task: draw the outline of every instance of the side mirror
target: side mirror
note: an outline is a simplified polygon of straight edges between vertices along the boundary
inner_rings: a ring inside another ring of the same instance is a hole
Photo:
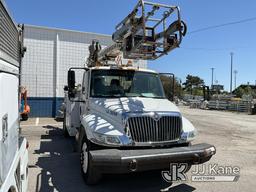
[[[76,86],[76,79],[75,70],[77,70],[88,71],[89,69],[90,68],[73,67],[68,70],[67,80],[68,84],[68,86],[66,87],[64,87],[64,91],[68,90],[68,96],[70,101],[75,102],[86,102],[83,100],[79,100],[80,98],[80,94],[78,94],[82,91],[81,86],[81,84],[77,84]],[[80,74],[81,73],[78,73],[78,77]]]
[[[68,84],[68,94],[70,98],[74,98],[75,96],[75,71],[69,70],[68,73],[68,80],[67,78]]]

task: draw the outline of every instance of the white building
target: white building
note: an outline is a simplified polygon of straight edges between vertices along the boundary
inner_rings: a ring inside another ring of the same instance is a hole
[[[44,117],[55,117],[56,114],[63,100],[64,95],[63,88],[67,83],[67,72],[70,67],[84,67],[85,61],[89,54],[88,47],[91,43],[93,39],[99,40],[102,46],[107,46],[112,43],[111,36],[107,35],[59,29],[25,25],[25,36],[24,43],[27,48],[27,51],[23,60],[21,84],[27,87],[29,96],[28,101],[31,108],[31,116]],[[134,63],[142,67],[146,67],[146,62],[142,61],[138,61]]]

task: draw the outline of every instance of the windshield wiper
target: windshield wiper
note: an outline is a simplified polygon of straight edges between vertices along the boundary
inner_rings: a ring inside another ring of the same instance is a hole
[[[106,98],[119,98],[123,96],[121,95],[95,95],[92,97]]]
[[[156,96],[151,98],[161,99],[165,99],[165,97],[160,96]]]

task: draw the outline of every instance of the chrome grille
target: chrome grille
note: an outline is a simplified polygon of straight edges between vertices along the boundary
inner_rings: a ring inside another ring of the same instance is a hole
[[[128,120],[128,124],[131,136],[134,142],[157,142],[170,141],[177,140],[180,136],[181,134],[182,124],[180,116],[161,116],[159,120],[155,120],[153,117],[149,116],[144,116],[140,117],[130,117]]]

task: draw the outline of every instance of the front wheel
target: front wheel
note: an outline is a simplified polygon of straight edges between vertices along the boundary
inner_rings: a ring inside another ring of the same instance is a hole
[[[90,154],[89,155],[90,147],[89,143],[85,138],[82,143],[81,154],[80,153],[81,165],[81,170],[83,178],[86,184],[90,185],[97,184],[101,178],[101,173],[94,167],[93,166]]]

